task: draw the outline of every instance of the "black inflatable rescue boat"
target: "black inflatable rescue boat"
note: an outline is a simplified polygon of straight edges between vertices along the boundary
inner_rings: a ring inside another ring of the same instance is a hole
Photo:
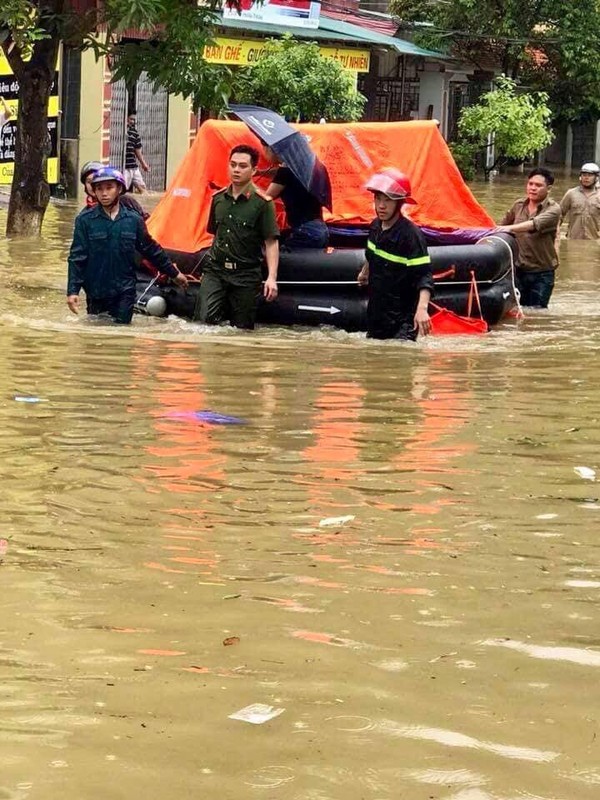
[[[358,286],[356,279],[364,260],[364,249],[341,249],[281,251],[278,277],[279,297],[271,303],[259,300],[257,322],[281,325],[330,325],[350,332],[366,330],[367,290]],[[491,326],[497,324],[516,304],[514,285],[514,264],[517,248],[514,238],[505,234],[495,234],[482,239],[476,244],[440,246],[429,247],[435,283],[434,304],[463,316],[478,316],[473,294],[479,295],[482,318]],[[191,283],[187,290],[172,286],[161,286],[146,272],[139,272],[137,308],[139,312],[162,316],[174,314],[187,319],[193,319],[199,283]],[[202,263],[207,251],[191,254],[168,251],[183,273],[200,278]]]

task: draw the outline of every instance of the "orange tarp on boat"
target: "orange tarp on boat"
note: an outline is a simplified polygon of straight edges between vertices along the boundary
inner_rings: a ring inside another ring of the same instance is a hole
[[[348,224],[368,224],[374,217],[372,195],[363,188],[373,172],[388,166],[397,166],[410,177],[417,206],[408,206],[404,209],[418,225],[449,230],[460,228],[489,228],[494,226],[493,220],[478,203],[463,180],[435,121],[412,121],[383,123],[305,124],[294,126],[308,137],[312,149],[327,167],[331,178],[333,201],[333,212],[324,211],[327,223]],[[152,214],[148,224],[151,233],[164,247],[185,252],[194,252],[210,244],[212,237],[205,231],[213,192],[228,183],[228,156],[232,147],[241,143],[251,144],[261,151],[260,169],[270,166],[262,158],[262,145],[242,122],[209,120],[202,125],[190,150],[182,162],[169,188]],[[268,179],[262,178],[256,182],[265,188],[268,184]]]

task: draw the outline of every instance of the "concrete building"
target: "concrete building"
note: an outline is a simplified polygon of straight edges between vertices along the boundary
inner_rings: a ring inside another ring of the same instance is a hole
[[[196,130],[196,117],[190,113],[190,102],[162,91],[155,92],[144,73],[134,86],[126,87],[124,81],[111,82],[112,74],[106,59],[96,60],[91,49],[83,52],[64,46],[62,61],[61,123],[60,138],[61,176],[70,196],[75,196],[81,189],[78,180],[80,166],[92,159],[123,167],[126,135],[126,117],[133,110],[137,110],[137,126],[142,139],[144,155],[151,167],[146,180],[150,190],[160,191],[164,189],[190,145]]]
[[[430,118],[439,119],[444,135],[452,126],[449,104],[455,82],[464,76],[449,69],[442,56],[396,36],[397,26],[388,14],[360,11],[357,0],[323,0],[317,27],[298,27],[224,16],[216,33],[214,46],[208,47],[205,55],[208,61],[242,67],[252,64],[259,57],[266,38],[292,33],[297,39],[317,42],[325,55],[336,59],[356,75],[358,89],[368,98],[364,116],[366,120],[388,121],[403,119]],[[61,120],[59,136],[60,178],[71,197],[81,192],[78,180],[80,165],[89,160],[97,160],[123,167],[126,133],[126,116],[134,109],[146,159],[150,165],[147,183],[150,190],[161,191],[165,189],[194,137],[198,122],[187,100],[154,89],[143,73],[134,86],[126,86],[123,81],[112,82],[111,64],[105,59],[96,62],[92,51],[81,52],[65,45],[61,60]],[[134,43],[142,37],[139,32],[131,29],[123,34],[122,40]]]

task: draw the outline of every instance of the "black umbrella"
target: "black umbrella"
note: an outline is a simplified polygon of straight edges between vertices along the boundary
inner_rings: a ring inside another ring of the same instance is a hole
[[[288,167],[307,190],[325,207],[332,210],[332,196],[330,179],[326,168],[311,150],[305,136],[294,128],[282,117],[269,109],[253,106],[236,104],[229,107],[232,113],[242,120],[263,143],[272,148],[282,162]]]

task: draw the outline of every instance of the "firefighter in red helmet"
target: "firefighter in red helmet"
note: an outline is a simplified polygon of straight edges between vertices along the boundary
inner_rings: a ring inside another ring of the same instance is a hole
[[[428,335],[431,331],[431,323],[428,311],[429,302],[433,292],[433,280],[430,259],[424,237],[420,229],[402,214],[402,205],[416,203],[411,194],[410,181],[405,174],[394,168],[388,168],[372,176],[364,188],[373,193],[376,216],[369,229],[366,251],[366,261],[358,276],[359,285],[368,286],[369,296],[367,314],[367,336],[376,339],[399,339],[416,340],[418,335]]]

